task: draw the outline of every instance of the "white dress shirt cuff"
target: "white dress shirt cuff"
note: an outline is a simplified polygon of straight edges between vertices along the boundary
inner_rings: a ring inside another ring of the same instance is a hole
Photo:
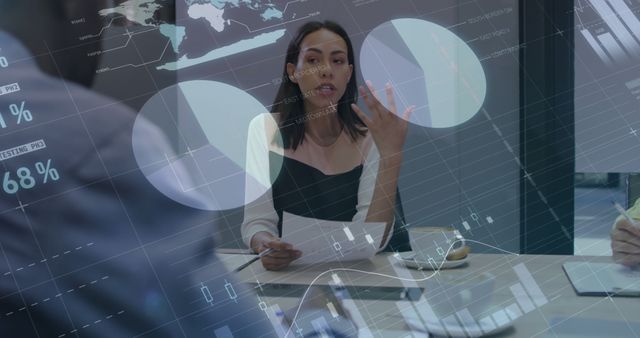
[[[278,233],[274,233],[272,228],[266,225],[260,224],[252,224],[247,230],[244,234],[243,239],[243,241],[247,246],[248,247],[253,250],[251,246],[251,240],[256,233],[261,232],[266,232],[271,234],[275,237],[278,237]]]

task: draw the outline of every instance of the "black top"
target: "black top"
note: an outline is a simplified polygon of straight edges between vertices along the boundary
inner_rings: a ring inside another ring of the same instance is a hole
[[[270,151],[270,159],[271,167],[282,160],[282,166],[279,173],[272,173],[272,193],[274,208],[279,216],[278,227],[279,235],[282,236],[282,217],[283,211],[299,216],[334,221],[351,222],[356,213],[356,208],[358,201],[358,192],[363,165],[359,165],[349,171],[333,175],[328,175],[309,165],[291,158]],[[411,251],[407,230],[401,225],[405,223],[399,194],[397,194],[396,203],[396,222],[394,226],[394,232],[387,246],[384,251]]]

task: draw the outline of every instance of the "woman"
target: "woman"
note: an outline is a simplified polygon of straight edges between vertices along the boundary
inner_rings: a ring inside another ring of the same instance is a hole
[[[282,149],[278,151],[276,142],[257,145],[255,139],[249,141],[248,168],[263,167],[262,171],[269,174],[269,168],[280,167],[274,164],[282,160],[282,170],[272,174],[273,184],[267,193],[246,205],[242,233],[244,242],[258,253],[270,248],[274,251],[260,259],[266,269],[276,270],[284,268],[304,253],[280,240],[283,211],[302,216],[336,221],[381,222],[387,223],[380,250],[410,251],[406,229],[400,225],[394,225],[396,212],[403,217],[397,193],[397,185],[402,159],[402,149],[406,138],[409,116],[414,108],[408,108],[400,119],[395,113],[392,89],[388,84],[385,92],[392,111],[387,110],[378,100],[370,82],[367,89],[356,85],[354,57],[351,41],[342,27],[330,21],[308,23],[301,27],[288,47],[282,83],[271,111],[274,122],[251,123],[250,138],[263,138],[273,140],[278,131],[282,138]],[[372,116],[367,116],[356,104],[359,92]],[[269,156],[260,158],[254,150],[269,148]]]

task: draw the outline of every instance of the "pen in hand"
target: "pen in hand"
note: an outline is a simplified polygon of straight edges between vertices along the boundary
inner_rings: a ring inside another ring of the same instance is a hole
[[[640,224],[635,221],[626,211],[619,203],[612,201],[612,203],[614,207],[620,214],[624,216],[627,221],[633,226],[637,228],[640,228]]]
[[[247,262],[234,269],[234,272],[238,272],[242,270],[261,258],[274,251],[276,251],[272,248],[270,248],[268,249],[263,251],[258,254],[258,255]]]

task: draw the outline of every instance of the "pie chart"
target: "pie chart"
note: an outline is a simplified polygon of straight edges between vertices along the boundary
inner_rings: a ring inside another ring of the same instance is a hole
[[[134,124],[132,145],[137,164],[149,182],[158,190],[178,203],[203,210],[226,210],[239,207],[253,201],[267,191],[272,185],[270,170],[279,171],[281,163],[272,163],[273,167],[251,165],[257,161],[264,163],[264,154],[247,161],[247,144],[266,144],[266,140],[255,140],[256,135],[265,137],[263,133],[250,132],[250,127],[266,123],[274,126],[275,122],[265,107],[256,99],[242,90],[227,84],[213,81],[186,81],[164,89],[156,94],[143,106]],[[274,137],[280,137],[278,132]]]
[[[479,59],[467,44],[456,35],[442,26],[421,19],[402,18],[386,22],[373,29],[366,37],[360,53],[360,63],[364,79],[371,81],[383,104],[389,109],[383,89],[386,83],[390,83],[393,87],[398,116],[402,114],[406,108],[415,105],[415,109],[410,118],[409,122],[425,127],[436,128],[445,128],[457,126],[471,119],[481,109],[486,93],[486,77]]]

